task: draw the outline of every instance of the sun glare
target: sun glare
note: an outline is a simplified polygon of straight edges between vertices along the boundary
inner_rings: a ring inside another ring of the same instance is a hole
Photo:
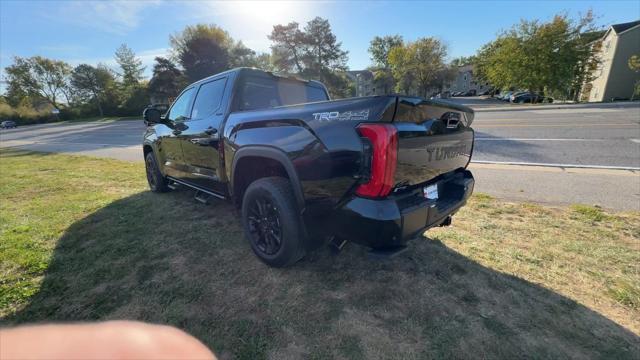
[[[252,26],[251,22],[255,25],[286,23],[293,21],[301,22],[306,19],[305,14],[309,12],[305,10],[305,3],[307,8],[310,7],[310,3],[289,1],[235,1],[233,2],[223,2],[226,12],[237,16],[245,22],[244,26]]]

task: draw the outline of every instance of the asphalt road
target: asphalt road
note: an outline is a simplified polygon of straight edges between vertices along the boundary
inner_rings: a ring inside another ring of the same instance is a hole
[[[596,204],[611,209],[640,210],[640,125],[640,106],[621,108],[606,106],[567,106],[561,109],[536,108],[531,110],[511,109],[478,109],[473,126],[476,131],[476,144],[471,167],[477,179],[476,191],[485,193],[509,200],[526,201],[555,204]],[[0,147],[14,146],[39,151],[75,153],[134,161],[142,161],[140,142],[144,127],[142,121],[119,121],[111,122],[62,123],[31,126],[0,131]],[[536,166],[505,165],[504,162],[533,164]],[[569,166],[588,167],[574,169]]]
[[[523,162],[549,164],[564,164],[586,166],[614,166],[640,168],[640,106],[631,108],[596,108],[513,111],[477,111],[473,126],[476,131],[476,146],[474,150],[474,161]]]

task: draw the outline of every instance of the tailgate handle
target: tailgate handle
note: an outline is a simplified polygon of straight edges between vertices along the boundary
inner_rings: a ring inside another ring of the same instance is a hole
[[[460,114],[455,112],[446,112],[441,118],[442,120],[445,124],[448,129],[453,129],[457,128],[460,121]]]

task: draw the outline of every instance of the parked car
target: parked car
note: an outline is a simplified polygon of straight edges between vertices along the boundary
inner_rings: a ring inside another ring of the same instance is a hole
[[[447,91],[443,91],[445,92],[437,93],[431,96],[431,99],[445,99],[450,97],[450,93]]]
[[[256,256],[269,265],[279,267],[293,264],[307,253],[330,240],[338,248],[347,240],[371,247],[379,254],[389,255],[401,250],[408,241],[432,227],[449,225],[452,217],[466,202],[473,190],[474,178],[467,168],[473,151],[474,133],[470,126],[474,117],[473,109],[444,101],[392,95],[330,100],[325,86],[318,82],[282,77],[255,69],[241,68],[217,74],[190,85],[177,97],[164,117],[158,109],[146,108],[143,121],[148,125],[142,142],[149,188],[155,192],[164,192],[182,185],[196,190],[196,198],[205,202],[211,197],[230,200],[239,208],[245,236]]]
[[[476,96],[476,90],[474,89],[470,90],[469,90],[462,95],[463,96]]]
[[[549,103],[553,102],[553,99],[549,97],[545,97],[541,95],[531,92],[522,92],[511,95],[510,100],[513,103],[534,103],[549,102]]]
[[[513,93],[514,95],[514,92],[512,91],[508,91],[499,95],[498,98],[499,99],[503,101],[510,101],[510,98]]]
[[[0,128],[8,129],[9,128],[16,128],[17,126],[16,122],[9,120],[4,121],[0,122]]]

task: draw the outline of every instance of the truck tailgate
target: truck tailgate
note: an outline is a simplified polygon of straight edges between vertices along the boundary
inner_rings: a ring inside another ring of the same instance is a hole
[[[466,167],[470,160],[473,149],[474,133],[470,126],[474,115],[470,108],[442,101],[425,100],[419,98],[399,97],[393,122],[398,132],[398,145],[397,164],[395,176],[396,189],[422,184],[442,174]]]

